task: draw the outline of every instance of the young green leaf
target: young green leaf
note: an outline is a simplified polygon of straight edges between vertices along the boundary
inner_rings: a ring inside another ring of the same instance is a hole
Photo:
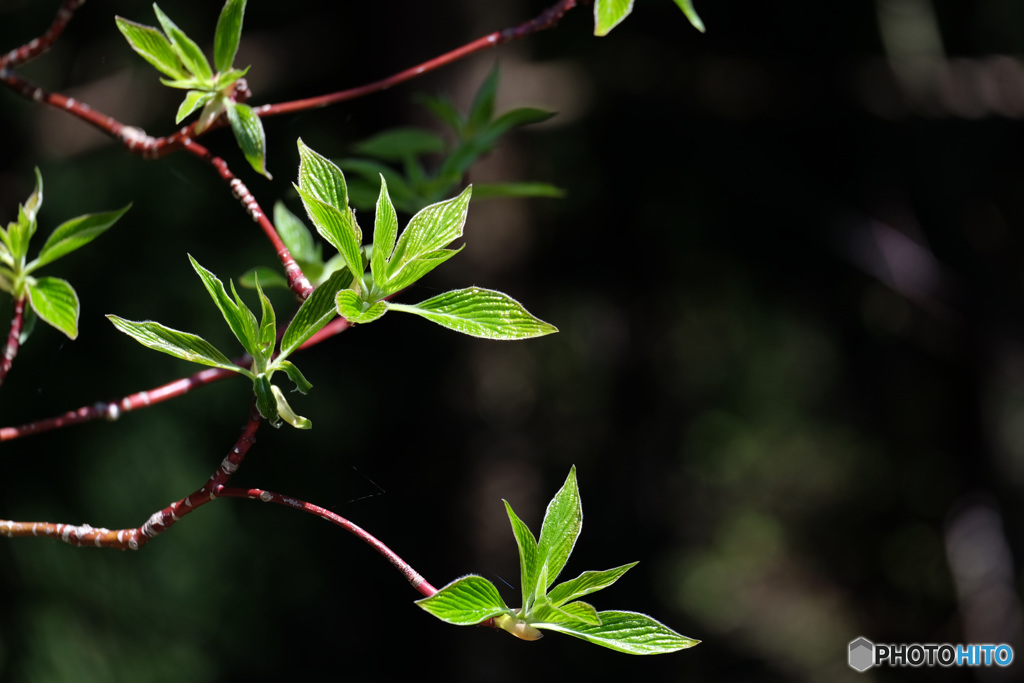
[[[265,135],[261,120],[248,105],[230,102],[226,102],[226,111],[228,119],[237,142],[245,157],[254,170],[268,178],[272,178],[271,174],[266,170],[266,142]]]
[[[387,279],[387,263],[394,250],[398,229],[397,216],[388,192],[387,184],[384,176],[380,174],[380,193],[377,201],[373,239],[373,251],[371,257],[371,269],[375,282]]]
[[[589,604],[581,601],[573,602],[560,607],[555,606],[546,601],[535,609],[530,616],[529,622],[533,624],[546,624],[550,623],[563,624],[581,623],[593,626],[600,626],[602,622],[595,608]]]
[[[257,346],[260,354],[257,358],[257,362],[262,365],[268,362],[273,354],[276,341],[276,316],[271,303],[264,293],[257,279],[256,287],[261,306],[261,319],[257,336]]]
[[[548,596],[550,602],[554,607],[559,607],[571,601],[603,589],[613,584],[627,571],[637,564],[637,561],[611,569],[602,571],[586,571],[576,578],[553,587]]]
[[[705,32],[705,26],[693,7],[692,0],[674,0],[694,27],[701,32]]]
[[[308,430],[312,428],[312,424],[310,420],[295,413],[289,404],[282,391],[278,386],[272,385],[271,390],[276,402],[276,407],[278,415],[281,419],[298,429]]]
[[[574,465],[563,486],[548,505],[543,522],[537,550],[537,562],[542,572],[545,567],[547,575],[539,580],[537,588],[539,594],[545,593],[550,585],[557,577],[568,560],[581,530],[583,517]]]
[[[335,164],[306,146],[300,137],[297,142],[300,158],[298,187],[309,195],[338,209],[348,209],[347,189],[343,173]]]
[[[462,193],[451,199],[436,203],[426,207],[413,216],[399,238],[388,263],[386,280],[392,280],[409,263],[430,252],[434,252],[462,236],[472,190],[472,186],[468,186]],[[386,282],[377,282],[383,286]]]
[[[388,308],[386,302],[380,301],[372,303],[364,301],[356,292],[350,289],[345,289],[337,293],[336,304],[338,313],[350,323],[357,324],[363,324],[375,321],[384,315]]]
[[[225,72],[231,69],[238,47],[246,3],[246,0],[227,0],[223,7],[217,23],[214,45],[215,66],[218,72]]]
[[[216,97],[217,93],[213,92],[196,90],[189,90],[178,109],[175,120],[175,124],[178,124],[190,115],[196,110],[204,106]]]
[[[26,271],[29,272],[54,261],[74,251],[87,244],[107,230],[117,222],[132,205],[129,204],[122,208],[114,211],[82,215],[64,222],[51,233],[42,247],[37,258],[26,266]]]
[[[254,315],[240,299],[232,286],[234,300],[229,298],[223,284],[214,274],[203,267],[189,254],[190,262],[202,281],[210,296],[222,314],[225,320],[235,336],[249,354],[256,358],[259,354],[256,343],[257,327]]]
[[[172,48],[170,43],[163,33],[154,27],[138,24],[118,16],[115,20],[118,28],[129,43],[132,49],[158,70],[172,79],[183,79],[189,76],[181,61]]]
[[[285,358],[333,319],[336,314],[335,297],[339,290],[348,285],[351,275],[346,271],[340,270],[334,272],[324,283],[317,287],[302,304],[285,331],[280,344],[280,358]]]
[[[253,382],[257,408],[263,418],[267,420],[270,425],[277,429],[280,426],[281,420],[278,410],[278,402],[269,379],[265,374],[259,374],[254,378]]]
[[[364,271],[361,248],[361,232],[351,210],[347,208],[339,208],[312,195],[301,187],[296,186],[311,221],[320,233],[343,257],[348,268],[354,275],[361,276]]]
[[[442,152],[444,148],[444,141],[440,136],[428,130],[420,128],[405,127],[391,129],[378,134],[355,145],[353,149],[357,154],[390,160],[400,161],[407,157]]]
[[[10,224],[8,230],[8,244],[12,257],[15,262],[22,262],[27,254],[29,243],[37,228],[37,222],[34,218],[30,218],[25,211],[23,206],[19,206],[18,217],[17,221]]]
[[[605,36],[631,13],[634,4],[633,0],[595,0],[594,4],[595,26],[595,36]]]
[[[476,287],[447,292],[415,305],[387,304],[390,309],[416,314],[449,329],[476,337],[501,340],[533,338],[557,332],[557,328],[533,316],[517,301],[503,293]]]
[[[389,295],[399,291],[411,285],[421,279],[431,271],[461,251],[463,247],[457,249],[441,249],[426,253],[408,263],[391,279],[386,282],[383,290]]]
[[[691,647],[699,643],[699,641],[685,637],[646,615],[625,611],[605,611],[597,613],[601,625],[586,624],[578,621],[561,623],[534,623],[533,627],[564,633],[607,648],[630,654],[644,655],[668,653]]]
[[[26,217],[32,222],[36,221],[38,213],[41,208],[43,197],[43,183],[41,173],[37,167],[34,169],[36,178],[36,184],[33,192],[26,201],[22,208]]]
[[[292,213],[283,202],[277,201],[274,206],[274,224],[282,240],[288,248],[292,255],[297,261],[303,262],[321,261],[322,255],[319,246],[315,243],[311,233],[299,217]]]
[[[178,358],[208,366],[234,371],[252,377],[250,372],[233,364],[225,355],[204,339],[195,335],[170,328],[152,321],[140,322],[130,321],[108,313],[107,318],[120,330],[148,348],[159,351]]]
[[[493,115],[495,99],[499,80],[499,66],[495,63],[485,80],[474,96],[465,128],[468,134],[472,135],[480,130],[489,123]]]
[[[527,609],[531,608],[534,597],[537,579],[536,573],[537,565],[537,542],[532,532],[516,515],[508,501],[503,500],[509,517],[518,546],[521,571],[521,585],[524,603],[523,607]]]
[[[57,329],[73,340],[78,336],[79,301],[76,292],[68,282],[62,279],[50,277],[43,277],[29,283],[27,288],[31,306],[40,319]]]
[[[511,611],[505,604],[493,583],[477,575],[469,575],[452,582],[430,597],[417,600],[416,604],[434,616],[448,623],[458,625],[474,625],[488,619]]]
[[[170,43],[171,48],[188,71],[199,78],[207,81],[212,78],[213,73],[207,60],[199,46],[180,30],[154,2],[154,11]]]
[[[291,381],[295,384],[296,390],[303,394],[305,394],[312,389],[312,385],[304,376],[294,364],[289,361],[276,361],[275,366],[286,373]]]
[[[565,190],[551,184],[538,182],[514,182],[512,183],[482,184],[474,184],[474,199],[543,197],[552,198],[561,198],[565,196]]]

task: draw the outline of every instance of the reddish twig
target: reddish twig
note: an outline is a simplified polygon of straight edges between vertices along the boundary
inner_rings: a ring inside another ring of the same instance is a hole
[[[24,321],[24,314],[26,302],[26,297],[18,298],[14,303],[14,312],[8,337],[7,342],[0,360],[0,383],[1,385],[11,367],[19,349],[20,339]]]
[[[66,0],[59,9],[55,18],[51,25],[43,35],[0,57],[0,69],[10,68],[23,64],[48,50],[63,31],[65,27],[72,17],[75,10],[82,6],[86,0]]]
[[[42,522],[18,522],[0,519],[0,535],[11,537],[41,536],[55,538],[74,546],[81,547],[91,546],[124,550],[138,550],[150,540],[172,526],[186,515],[217,497],[217,493],[230,479],[255,441],[255,434],[262,419],[254,404],[244,431],[216,471],[202,487],[184,499],[178,500],[154,514],[141,526],[136,528],[115,530],[92,527],[88,524],[76,525]]]
[[[313,288],[286,246],[252,194],[241,180],[233,174],[223,159],[215,156],[204,147],[187,138],[183,144],[189,152],[213,166],[222,179],[228,183],[234,196],[240,201],[254,222],[258,223],[274,247],[278,257],[284,267],[290,289],[302,300],[308,297]]]
[[[7,441],[77,424],[101,419],[115,421],[124,413],[153,405],[182,396],[194,390],[228,377],[238,375],[233,371],[217,368],[209,368],[150,390],[138,392],[112,402],[101,402],[64,413],[60,415],[19,426],[0,428],[0,442]],[[316,333],[300,346],[298,350],[304,350],[340,333],[350,326],[344,318],[337,318]],[[252,361],[247,354],[233,360],[234,364],[244,367]]]
[[[560,0],[533,19],[515,27],[493,32],[456,49],[378,81],[354,88],[311,98],[276,104],[270,104],[253,108],[259,116],[270,116],[323,107],[382,91],[421,75],[452,63],[477,52],[509,42],[522,39],[534,33],[552,28],[557,25],[565,13],[577,5],[577,0]]]
[[[257,488],[246,489],[222,487],[214,492],[220,498],[244,498],[283,505],[312,514],[345,529],[375,549],[389,561],[409,582],[416,590],[426,597],[436,594],[437,590],[406,562],[386,545],[371,534],[347,519],[323,507],[300,500]]]

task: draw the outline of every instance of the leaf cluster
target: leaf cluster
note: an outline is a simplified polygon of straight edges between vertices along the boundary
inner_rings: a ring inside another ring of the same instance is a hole
[[[169,87],[187,90],[174,122],[179,123],[197,110],[202,109],[195,130],[201,134],[222,114],[227,117],[238,144],[250,165],[258,172],[269,178],[265,163],[266,143],[262,122],[250,106],[236,101],[236,85],[249,69],[236,69],[233,64],[239,43],[245,8],[247,0],[226,0],[218,20],[214,42],[214,63],[213,68],[200,48],[154,3],[153,8],[162,29],[140,24],[116,16],[117,26],[135,52],[167,77],[160,80]]]
[[[402,127],[384,131],[355,145],[356,156],[339,160],[338,165],[356,176],[350,186],[352,204],[360,210],[374,205],[379,176],[385,177],[395,208],[406,213],[414,213],[450,194],[463,183],[467,171],[479,158],[492,150],[502,136],[516,128],[548,120],[555,113],[533,108],[517,108],[496,116],[494,109],[500,75],[496,65],[476,93],[468,112],[463,115],[447,97],[425,97],[420,100],[446,129],[451,142],[446,142],[446,137],[424,128]],[[563,191],[550,184],[535,182],[480,184],[474,186],[474,198],[479,199],[493,197],[561,197]],[[428,169],[425,159],[438,156],[442,158],[432,169]],[[400,172],[393,165],[401,166]]]
[[[27,298],[34,314],[72,339],[77,338],[80,303],[74,288],[64,279],[53,277],[36,277],[32,275],[36,270],[86,245],[108,229],[130,208],[131,204],[114,211],[82,215],[64,222],[51,233],[33,260],[27,260],[29,242],[38,229],[37,217],[43,201],[43,183],[40,171],[35,169],[36,184],[33,192],[24,204],[19,205],[17,219],[9,223],[6,229],[0,228],[0,290],[10,293],[16,301]],[[31,331],[30,323],[22,334],[23,340]]]
[[[691,647],[699,642],[682,636],[647,615],[626,611],[599,611],[581,598],[610,586],[637,563],[632,563],[602,571],[586,571],[574,579],[553,585],[572,552],[582,527],[582,510],[574,466],[564,484],[547,506],[539,540],[515,513],[508,502],[504,501],[519,551],[523,605],[517,610],[507,607],[494,584],[481,576],[469,575],[450,583],[433,596],[416,601],[420,607],[446,623],[461,625],[475,625],[493,618],[495,625],[524,640],[535,640],[541,637],[541,630],[561,632],[610,649],[632,654],[660,654]]]

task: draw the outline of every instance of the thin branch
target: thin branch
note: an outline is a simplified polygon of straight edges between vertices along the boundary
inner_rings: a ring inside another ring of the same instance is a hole
[[[316,97],[276,104],[271,104],[255,107],[254,111],[261,116],[271,116],[324,107],[388,89],[396,85],[457,61],[472,54],[509,42],[522,39],[532,34],[555,27],[566,13],[577,5],[577,0],[560,0],[533,19],[517,26],[488,34],[461,47],[390,76],[369,84]]]
[[[124,413],[158,404],[184,395],[194,390],[228,377],[237,376],[233,371],[217,368],[208,368],[156,388],[135,393],[113,402],[100,402],[52,417],[19,426],[0,428],[0,442],[12,440],[82,423],[103,419],[114,422]],[[345,318],[337,318],[316,333],[300,346],[299,350],[310,348],[342,332],[350,326]],[[232,360],[233,364],[244,367],[251,363],[251,358],[246,354]]]
[[[429,582],[391,549],[371,534],[347,519],[323,507],[290,497],[257,488],[246,489],[221,487],[216,493],[218,497],[244,498],[283,505],[309,513],[328,521],[350,532],[379,552],[403,575],[416,590],[426,597],[430,597],[438,592]],[[0,531],[2,531],[2,522],[0,522]]]
[[[258,223],[274,247],[278,257],[284,267],[290,289],[303,301],[314,290],[306,277],[255,198],[243,182],[232,173],[227,164],[222,158],[214,156],[209,150],[190,139],[185,139],[184,146],[189,152],[213,166],[222,179],[228,183],[235,198],[240,201],[254,222]]]
[[[0,57],[0,70],[21,65],[47,51],[54,43],[63,31],[65,27],[72,17],[75,10],[82,6],[86,0],[66,0],[59,9],[55,18],[51,25],[43,35]]]
[[[0,534],[11,538],[18,537],[40,536],[54,538],[77,547],[87,546],[125,550],[138,550],[150,540],[172,526],[189,513],[213,500],[241,464],[245,456],[255,441],[255,434],[262,419],[254,404],[244,431],[216,471],[202,487],[190,495],[153,514],[141,527],[116,530],[93,527],[87,524],[77,525],[42,522],[18,522],[0,519]]]
[[[25,307],[27,297],[23,296],[14,302],[14,312],[8,337],[7,342],[0,360],[0,383],[1,385],[11,367],[19,349],[21,332],[23,328]]]

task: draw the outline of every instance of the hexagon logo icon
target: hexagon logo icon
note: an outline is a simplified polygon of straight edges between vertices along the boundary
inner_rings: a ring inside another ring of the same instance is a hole
[[[874,644],[862,636],[849,643],[849,666],[859,672],[863,672],[873,666],[874,652]]]

